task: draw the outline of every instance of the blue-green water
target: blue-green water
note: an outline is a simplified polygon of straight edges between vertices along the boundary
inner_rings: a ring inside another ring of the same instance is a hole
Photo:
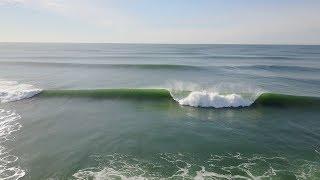
[[[54,44],[0,43],[0,120],[0,179],[7,179],[252,179],[320,179],[320,46],[226,45],[170,45],[126,44]]]

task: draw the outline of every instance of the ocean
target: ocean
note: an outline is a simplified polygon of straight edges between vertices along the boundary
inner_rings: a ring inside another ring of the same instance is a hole
[[[78,179],[82,180],[99,179],[253,179],[320,179],[320,46],[286,45],[209,45],[135,44],[45,43],[0,43],[0,179],[14,180],[19,179]]]

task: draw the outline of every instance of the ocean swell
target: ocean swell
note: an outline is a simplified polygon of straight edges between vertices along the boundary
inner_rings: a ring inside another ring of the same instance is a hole
[[[0,81],[0,103],[3,103],[21,100],[35,96],[42,98],[58,97],[79,98],[118,99],[152,100],[154,101],[163,100],[176,102],[181,105],[186,106],[198,107],[225,108],[255,107],[260,106],[276,106],[291,107],[295,106],[302,107],[320,107],[320,97],[311,97],[290,95],[271,93],[264,93],[261,91],[252,91],[244,92],[240,90],[236,92],[213,90],[189,90],[147,89],[131,88],[109,89],[89,89],[67,90],[43,90],[28,84],[20,84],[15,81]]]

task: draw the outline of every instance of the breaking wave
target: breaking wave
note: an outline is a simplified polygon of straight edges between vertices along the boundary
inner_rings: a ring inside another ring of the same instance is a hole
[[[166,89],[95,89],[91,90],[45,90],[40,93],[39,97],[45,98],[54,97],[72,97],[95,98],[125,99],[150,100],[162,100],[175,101],[182,105],[186,105],[196,107],[212,107],[216,108],[233,107],[246,107],[250,106],[254,107],[261,106],[279,106],[288,107],[292,106],[305,107],[320,106],[320,98],[318,97],[297,96],[271,93],[252,93],[254,94],[246,93],[229,93],[222,93],[206,91],[181,91],[179,96],[177,98],[173,93]],[[183,94],[184,96],[180,95]]]
[[[236,94],[232,94],[222,95],[215,92],[208,92],[204,91],[200,92],[198,91],[194,91],[196,92],[191,92],[188,96],[178,101],[180,105],[186,105],[196,107],[212,107],[216,108],[231,107],[244,107],[249,106],[254,102],[252,101],[244,98],[240,95]]]
[[[15,81],[0,81],[0,102],[3,103],[21,100],[35,96],[42,98],[59,97],[98,98],[121,99],[153,100],[163,100],[174,101],[182,105],[197,107],[206,107],[221,108],[234,107],[263,106],[298,106],[303,107],[320,106],[320,97],[315,97],[299,96],[271,93],[265,93],[259,90],[250,90],[242,91],[238,90],[238,92],[232,91],[225,91],[225,92],[214,89],[203,90],[163,89],[145,89],[133,88],[111,89],[100,89],[56,90],[42,90],[34,87],[34,86],[26,84],[20,84]]]
[[[41,89],[36,88],[31,85],[27,84],[20,84],[16,81],[1,81],[0,79],[0,102],[3,103],[21,100],[22,99],[33,97],[35,95],[41,92]]]

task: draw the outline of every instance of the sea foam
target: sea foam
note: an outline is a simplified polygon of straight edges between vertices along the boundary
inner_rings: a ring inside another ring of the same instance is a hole
[[[0,109],[0,179],[9,180],[16,180],[24,176],[26,172],[20,167],[16,164],[16,163],[19,158],[16,156],[12,154],[10,154],[10,148],[9,150],[6,146],[5,148],[5,142],[8,141],[12,141],[15,139],[11,137],[12,133],[13,133],[20,130],[22,126],[19,122],[19,119],[21,119],[21,116],[13,111],[3,110],[5,109]]]
[[[317,162],[312,162],[304,160],[292,159],[282,156],[268,156],[261,154],[246,155],[239,153],[209,154],[208,158],[199,159],[197,155],[190,153],[162,153],[158,154],[154,154],[152,159],[146,159],[135,156],[122,154],[100,155],[89,156],[93,162],[99,162],[100,165],[79,170],[73,174],[73,179],[82,180],[92,179],[96,180],[113,179],[136,180],[153,180],[166,179],[170,180],[181,179],[192,179],[196,180],[215,179],[241,179],[246,180],[259,179],[279,179],[283,178],[283,174],[296,179],[315,179],[319,173],[320,164]],[[287,168],[289,164],[290,169]]]
[[[21,84],[16,81],[4,81],[0,80],[0,102],[3,103],[9,102],[16,101],[23,99],[32,97],[37,94],[41,92],[43,90],[34,87],[34,86],[27,84]]]
[[[218,93],[214,92],[200,91],[193,91],[186,97],[177,101],[180,103],[178,104],[191,106],[196,107],[212,107],[216,108],[231,107],[243,107],[250,106],[254,101],[247,99],[244,98],[240,95],[236,94],[232,94],[222,95]]]

